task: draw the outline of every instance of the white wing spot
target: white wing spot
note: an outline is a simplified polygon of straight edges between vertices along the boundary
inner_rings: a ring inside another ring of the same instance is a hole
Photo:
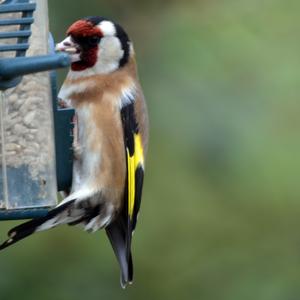
[[[134,84],[131,86],[126,88],[121,91],[120,103],[120,107],[121,109],[126,106],[134,102],[135,100],[136,88]]]

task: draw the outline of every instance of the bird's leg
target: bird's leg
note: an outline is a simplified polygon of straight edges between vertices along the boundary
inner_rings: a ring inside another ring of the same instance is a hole
[[[71,101],[67,99],[63,99],[65,100],[59,98],[57,103],[59,108],[61,109],[68,108],[72,108]]]

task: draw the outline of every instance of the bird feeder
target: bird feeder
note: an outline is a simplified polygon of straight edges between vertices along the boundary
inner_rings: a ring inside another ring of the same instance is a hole
[[[61,109],[57,107],[56,75],[54,69],[69,66],[70,60],[66,53],[54,54],[54,44],[48,32],[48,21],[47,0],[0,0],[0,220],[31,218],[44,215],[49,209],[57,204],[57,191],[69,189],[71,183],[72,157],[71,147],[72,143],[71,133],[72,127],[71,120],[74,113],[72,109]]]

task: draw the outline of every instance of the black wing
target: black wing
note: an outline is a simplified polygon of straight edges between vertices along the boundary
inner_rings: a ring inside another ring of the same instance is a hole
[[[131,241],[132,233],[136,226],[138,212],[140,207],[144,173],[144,153],[142,140],[135,114],[134,106],[134,102],[132,102],[121,109],[121,117],[123,126],[127,171],[127,177],[124,196],[124,204],[122,212],[115,222],[107,227],[106,231],[118,260],[121,268],[121,284],[124,288],[128,282],[132,282],[133,278],[133,270],[131,250]]]

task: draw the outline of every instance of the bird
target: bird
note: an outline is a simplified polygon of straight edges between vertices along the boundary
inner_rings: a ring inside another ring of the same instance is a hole
[[[132,43],[123,27],[106,17],[93,16],[80,19],[75,22],[68,28],[65,39],[56,45],[56,50],[68,53],[71,61],[70,68],[58,94],[58,98],[64,107],[70,107],[74,108],[73,168],[72,183],[69,194],[43,217],[35,218],[13,228],[8,233],[8,239],[0,245],[1,250],[35,233],[56,227],[63,224],[74,225],[80,225],[88,232],[95,232],[104,228],[110,242],[120,267],[120,281],[123,288],[133,281],[133,264],[131,247],[132,235],[135,229],[141,202],[146,157],[148,145],[149,125],[147,107],[138,75],[134,49]]]

